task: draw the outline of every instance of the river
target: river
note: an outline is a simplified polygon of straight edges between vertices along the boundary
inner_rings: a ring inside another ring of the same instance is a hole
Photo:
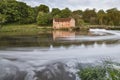
[[[104,60],[111,60],[119,63],[120,61],[120,31],[116,31],[101,29],[91,29],[87,32],[75,32],[61,31],[45,32],[41,32],[37,35],[27,36],[4,36],[0,37],[0,80],[80,80],[80,79],[77,74],[78,69],[76,65],[81,62],[81,65],[98,64],[100,63]]]

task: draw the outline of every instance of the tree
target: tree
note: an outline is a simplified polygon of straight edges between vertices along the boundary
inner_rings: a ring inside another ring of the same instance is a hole
[[[73,17],[75,20],[76,26],[81,26],[85,23],[84,22],[82,18],[82,12],[83,14],[82,10],[75,10],[77,11],[73,11],[71,17]]]
[[[17,18],[19,18],[18,21],[21,25],[22,24],[32,23],[36,21],[35,18],[36,18],[35,15],[34,9],[22,2],[19,2],[17,6],[19,9],[18,10],[19,14],[18,12],[19,17]]]
[[[38,16],[37,17],[37,24],[41,26],[47,26],[51,24],[52,18],[50,14],[49,13],[39,12]]]
[[[76,14],[77,14],[81,16],[82,16],[83,12],[82,10],[76,10],[71,13]]]
[[[98,24],[103,25],[104,23],[103,22],[105,14],[105,13],[103,10],[99,10],[97,14],[97,16]]]
[[[2,26],[6,21],[6,15],[0,14],[0,27],[2,27]]]
[[[36,21],[36,15],[33,8],[29,7],[28,10],[28,17],[26,17],[26,23],[32,23]]]
[[[71,10],[68,8],[64,8],[66,9],[61,10],[60,17],[63,18],[67,18],[71,16]]]
[[[96,24],[96,20],[97,16],[95,9],[91,10],[87,9],[83,12],[83,19],[86,23],[95,24]]]
[[[17,6],[18,2],[14,0],[2,0],[2,2],[0,2],[0,8],[1,14],[7,15],[7,21],[5,22],[9,23],[16,22],[17,21],[19,16],[19,12]]]
[[[53,8],[51,14],[53,17],[54,18],[60,18],[60,16],[61,10],[57,8]]]
[[[109,18],[107,14],[105,13],[103,17],[103,23],[104,25],[108,25],[110,19]]]
[[[49,7],[43,4],[41,4],[38,8],[38,12],[50,13],[49,12]]]
[[[112,8],[112,9],[107,10],[107,14],[109,18],[108,25],[112,25],[110,24],[114,25],[118,25],[119,27],[120,23],[120,10],[119,12],[116,8]]]
[[[15,23],[16,22],[22,24],[30,23],[35,22],[35,16],[34,9],[27,5],[25,4],[27,3],[19,2],[18,2],[14,0],[3,0],[0,4],[0,10],[1,12],[0,13],[6,15],[7,16],[6,21],[6,23]]]

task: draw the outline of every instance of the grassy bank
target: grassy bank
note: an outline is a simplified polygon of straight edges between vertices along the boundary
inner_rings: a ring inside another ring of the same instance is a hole
[[[0,29],[0,36],[9,35],[7,36],[12,35],[35,35],[39,34],[39,32],[43,31],[43,32],[47,31],[51,31],[52,29],[52,27],[48,26],[44,26],[44,27],[42,26],[38,26],[35,24],[19,25],[15,24],[8,24],[10,25],[5,25],[1,28]]]
[[[102,65],[93,66],[89,66],[85,68],[81,68],[79,72],[78,73],[78,74],[81,79],[82,80],[120,80],[120,64],[118,63],[106,62],[108,63],[106,63]]]
[[[26,24],[28,25],[24,24],[26,25],[12,24],[7,24],[9,25],[4,25],[4,26],[0,28],[0,36],[4,36],[8,35],[6,36],[15,35],[36,35],[40,33],[41,32],[48,32],[53,30],[51,26],[39,26],[35,24]],[[82,26],[69,29],[61,29],[59,30],[72,31],[87,31],[91,28],[103,28],[101,29],[105,28],[103,29],[116,30],[120,30],[120,27],[118,26],[112,26],[98,25],[85,25],[87,26]]]

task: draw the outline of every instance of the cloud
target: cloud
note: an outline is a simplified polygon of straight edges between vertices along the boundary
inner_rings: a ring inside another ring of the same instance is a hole
[[[55,7],[62,9],[66,7],[70,8],[72,10],[82,9],[83,10],[87,8],[94,9],[92,8],[100,9],[104,9],[105,10],[111,8],[116,8],[120,9],[119,2],[120,4],[120,0],[17,0],[20,1],[27,3],[29,5],[34,7],[35,6],[39,6],[37,5],[43,4],[47,5],[51,8],[57,8]]]

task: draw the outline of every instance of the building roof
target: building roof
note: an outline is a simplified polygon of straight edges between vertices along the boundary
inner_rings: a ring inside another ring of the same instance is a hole
[[[74,18],[55,18],[54,17],[55,22],[69,22],[72,21],[70,20]]]

